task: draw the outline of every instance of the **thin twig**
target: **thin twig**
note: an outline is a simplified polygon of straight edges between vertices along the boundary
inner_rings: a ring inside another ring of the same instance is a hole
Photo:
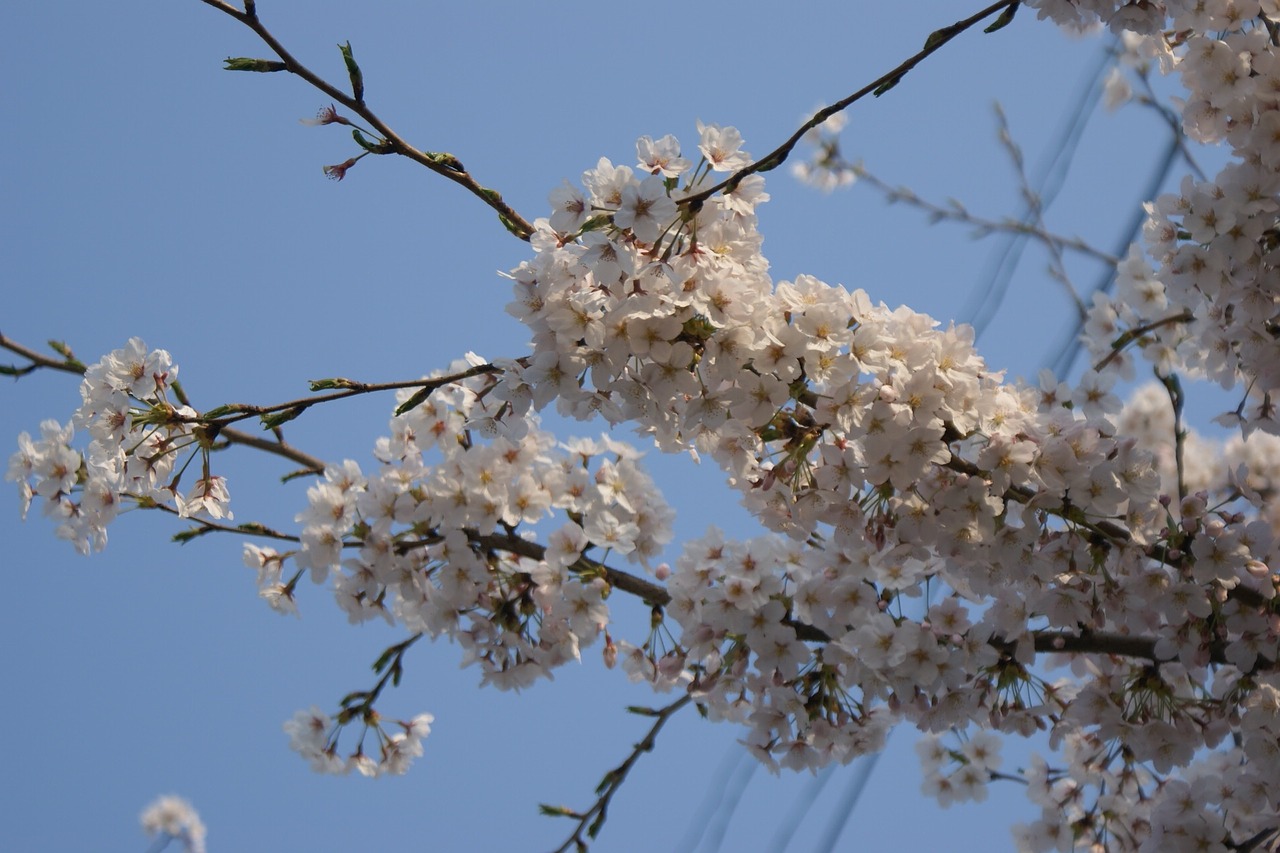
[[[357,719],[368,722],[374,712],[374,704],[388,683],[398,687],[403,674],[403,659],[406,653],[424,634],[418,632],[384,650],[373,667],[375,672],[381,673],[379,680],[371,690],[351,692],[342,701],[343,708],[338,717],[338,721],[342,725]]]
[[[1019,183],[1020,190],[1027,207],[1026,224],[1032,230],[1028,233],[1047,232],[1047,226],[1044,220],[1044,206],[1040,193],[1034,190],[1026,173],[1024,160],[1021,149],[1014,140],[1003,107],[997,102],[995,106],[998,128],[998,139],[1009,156]],[[1079,317],[1087,317],[1087,307],[1071,281],[1064,262],[1061,245],[1046,239],[1045,244],[1051,256],[1050,275],[1062,284],[1076,309]],[[1119,259],[1113,259],[1109,262],[1114,266]]]
[[[184,519],[196,525],[196,527],[175,535],[174,540],[184,544],[201,535],[214,532],[221,532],[262,537],[280,541],[301,542],[300,536],[281,533],[262,524],[254,522],[237,525],[228,525],[197,517],[183,517],[177,509],[156,501],[143,499],[138,508],[158,510]]]
[[[1173,414],[1173,428],[1175,467],[1178,498],[1181,503],[1187,498],[1187,491],[1185,480],[1184,451],[1188,433],[1183,421],[1183,415],[1185,400],[1180,381],[1176,373],[1162,374],[1157,370],[1156,375],[1168,394]]]
[[[561,808],[544,806],[542,811],[547,814],[562,815],[579,818],[574,832],[553,853],[563,853],[573,847],[579,851],[585,851],[588,846],[587,838],[595,838],[607,817],[607,809],[612,799],[641,755],[653,750],[657,736],[669,718],[692,701],[692,697],[687,694],[671,704],[659,709],[629,709],[655,718],[654,724],[642,740],[634,745],[633,750],[623,763],[606,774],[596,790],[599,796],[595,804],[583,814]]]
[[[87,368],[72,355],[70,349],[60,342],[49,342],[65,357],[61,360],[53,359],[0,334],[0,347],[25,358],[32,363],[23,367],[5,367],[3,372],[14,377],[25,376],[39,369],[49,369],[81,375]]]
[[[522,240],[528,241],[534,230],[530,223],[501,198],[501,194],[482,185],[451,155],[422,151],[408,143],[376,115],[365,102],[362,91],[353,97],[326,81],[296,59],[265,26],[258,17],[255,4],[246,3],[246,10],[240,10],[221,0],[200,0],[206,4],[221,11],[248,27],[281,59],[285,70],[298,76],[333,100],[364,119],[384,139],[387,150],[377,153],[394,153],[407,157],[443,177],[458,184],[496,211],[506,227]]]
[[[292,419],[314,405],[340,400],[371,393],[412,388],[429,391],[475,376],[499,372],[501,368],[488,362],[452,374],[424,379],[377,383],[366,383],[343,379],[332,379],[312,381],[313,390],[332,388],[340,389],[331,393],[297,399],[265,406],[249,404],[229,404],[221,406],[195,417],[187,418],[186,422],[204,424],[219,432],[227,425],[256,416],[268,420],[267,415],[286,414]]]
[[[952,221],[971,226],[979,230],[978,236],[984,236],[984,232],[1006,233],[1030,237],[1045,245],[1051,251],[1056,252],[1065,249],[1090,257],[1112,266],[1116,265],[1121,260],[1114,255],[1095,247],[1078,237],[1068,237],[1051,232],[1027,222],[1013,219],[994,220],[976,215],[957,203],[947,207],[921,198],[911,189],[904,187],[895,187],[867,170],[864,165],[858,164],[854,166],[859,180],[864,181],[883,194],[889,203],[900,202],[916,208],[928,214],[932,221]]]
[[[1111,351],[1093,366],[1094,372],[1100,372],[1114,360],[1132,343],[1137,341],[1148,332],[1153,331],[1167,325],[1192,322],[1195,318],[1189,310],[1185,310],[1176,314],[1134,327],[1124,332],[1113,342]]]
[[[706,200],[721,190],[731,192],[747,176],[772,170],[781,165],[807,133],[854,103],[872,93],[881,94],[898,83],[917,65],[957,36],[995,13],[1018,6],[1021,0],[1001,0],[975,14],[934,32],[928,37],[924,48],[890,71],[845,98],[818,111],[785,142],[766,156],[707,189],[681,199],[678,204],[693,210],[698,210]]]

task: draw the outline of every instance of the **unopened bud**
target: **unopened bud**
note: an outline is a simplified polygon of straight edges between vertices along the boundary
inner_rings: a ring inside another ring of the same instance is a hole
[[[286,63],[279,61],[244,57],[229,57],[224,60],[224,70],[266,73],[284,71],[288,69]]]
[[[617,658],[618,650],[616,645],[607,632],[605,633],[606,640],[603,652],[603,658],[606,668],[611,669],[615,667]]]

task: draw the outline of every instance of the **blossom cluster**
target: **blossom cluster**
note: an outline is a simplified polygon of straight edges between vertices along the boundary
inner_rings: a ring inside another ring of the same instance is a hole
[[[567,661],[580,659],[580,647],[593,643],[610,620],[605,599],[611,588],[608,572],[596,561],[580,562],[587,552],[645,564],[671,539],[671,511],[637,463],[638,451],[610,439],[570,441],[560,446],[530,418],[522,421],[519,438],[509,429],[485,442],[481,431],[493,428],[492,407],[502,408],[492,377],[478,377],[439,389],[429,399],[391,420],[391,435],[377,444],[378,469],[366,475],[353,460],[328,468],[323,479],[308,490],[308,508],[296,517],[302,526],[299,549],[283,553],[251,544],[245,545],[245,563],[258,570],[261,594],[277,609],[291,610],[298,577],[305,571],[316,583],[331,583],[338,603],[353,623],[377,617],[429,636],[451,635],[466,649],[467,661],[482,668],[484,682],[503,688],[523,688]],[[525,537],[525,528],[553,515],[560,523],[545,535],[546,546]],[[283,577],[290,560],[297,568],[286,582]]]
[[[985,801],[989,782],[1002,763],[1000,739],[994,733],[979,731],[966,738],[957,750],[948,748],[940,735],[923,736],[916,744],[916,750],[920,759],[925,778],[922,787],[924,794],[936,799],[945,808],[955,803],[970,801]]]
[[[231,518],[225,478],[209,473],[207,443],[193,426],[197,413],[185,404],[171,402],[178,370],[167,350],[149,350],[139,338],[133,338],[122,348],[114,351],[86,370],[80,389],[82,403],[66,426],[54,420],[43,421],[39,440],[23,432],[18,439],[19,450],[10,458],[6,479],[18,482],[24,516],[34,497],[42,498],[44,512],[57,522],[57,536],[72,542],[82,554],[106,547],[106,530],[126,502],[171,506],[181,517]],[[185,494],[178,489],[186,466],[196,454],[202,457],[201,475]],[[77,449],[73,441],[77,428],[86,431],[90,438],[86,450]]]
[[[1199,143],[1228,145],[1233,159],[1210,180],[1184,179],[1178,191],[1149,202],[1144,230],[1145,253],[1135,246],[1119,267],[1114,295],[1098,295],[1091,309],[1087,340],[1096,359],[1110,356],[1118,339],[1139,338],[1142,355],[1165,373],[1175,370],[1245,391],[1237,410],[1224,417],[1223,423],[1280,434],[1273,398],[1280,390],[1280,313],[1275,297],[1279,242],[1280,201],[1280,56],[1273,39],[1280,6],[1275,0],[1176,0],[1137,3],[1044,1],[1029,3],[1060,22],[1075,24],[1101,20],[1126,37],[1126,54],[1132,62],[1157,63],[1163,72],[1177,74],[1187,94],[1180,110],[1184,135]]]
[[[140,823],[148,836],[155,837],[165,846],[172,840],[178,840],[187,853],[205,853],[207,830],[197,811],[186,799],[172,795],[159,796],[140,814]]]
[[[290,739],[290,747],[308,760],[314,771],[340,775],[355,772],[367,777],[405,774],[414,759],[423,755],[422,741],[430,732],[434,717],[430,714],[419,714],[409,721],[395,721],[396,732],[387,733],[384,720],[374,712],[360,721],[365,724],[363,736],[355,750],[345,757],[338,754],[337,746],[340,732],[344,724],[314,706],[308,710],[300,711],[283,726]],[[364,750],[364,740],[371,732],[378,742],[376,758]]]
[[[698,167],[683,157],[674,138],[640,140],[635,168],[603,160],[583,175],[583,191],[566,184],[552,196],[553,217],[536,222],[535,257],[512,272],[516,299],[508,309],[531,328],[534,353],[498,380],[513,420],[554,400],[561,414],[630,424],[660,448],[716,459],[747,508],[775,535],[731,543],[715,531],[686,546],[670,577],[667,616],[682,628],[676,644],[629,646],[632,676],[643,672],[661,690],[683,682],[711,716],[747,725],[746,743],[767,765],[813,768],[878,748],[890,723],[907,719],[926,731],[984,726],[1018,734],[1049,727],[1062,739],[1098,739],[1104,745],[1079,772],[1089,785],[1151,762],[1164,774],[1221,743],[1240,701],[1270,681],[1280,642],[1267,602],[1275,599],[1274,536],[1260,492],[1239,487],[1268,473],[1206,465],[1205,486],[1230,483],[1244,507],[1212,502],[1204,489],[1181,501],[1149,447],[1173,444],[1173,429],[1160,440],[1121,431],[1120,402],[1109,390],[1116,371],[1088,374],[1073,388],[1050,379],[1037,388],[1003,382],[974,352],[971,332],[806,276],[774,283],[761,252],[753,207],[766,197],[753,174],[708,199],[696,195],[722,167],[727,129],[701,127]],[[1085,635],[1145,638],[1148,655],[1104,658],[1075,682],[1049,682],[1030,668],[1037,655]],[[1147,844],[1165,778],[1154,775],[1134,807],[1095,829]],[[1272,805],[1230,817],[1239,829],[1261,825],[1278,814]],[[1204,702],[1215,688],[1231,701]]]

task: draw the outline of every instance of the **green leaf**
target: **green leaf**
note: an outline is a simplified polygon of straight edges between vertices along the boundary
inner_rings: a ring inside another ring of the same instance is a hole
[[[396,409],[394,414],[398,416],[412,410],[428,398],[434,389],[433,385],[418,390]]]
[[[64,342],[56,340],[47,340],[48,346],[64,358],[68,366],[75,367],[83,371],[87,367],[76,358],[70,347]]]
[[[924,45],[924,50],[929,50],[934,48],[943,43],[951,37],[953,33],[953,27],[944,27],[933,32],[928,36]]]
[[[287,70],[287,65],[283,62],[271,60],[242,57],[229,57],[224,60],[225,65],[223,70],[268,73],[283,71]]]
[[[354,691],[341,698],[339,705],[345,708],[351,705],[365,702],[369,696],[368,691]]]
[[[504,214],[500,213],[498,214],[500,222],[507,231],[519,238],[525,240],[529,239],[529,232]]]
[[[390,661],[394,658],[399,648],[394,646],[386,649],[374,663],[372,666],[373,671],[380,674]]]
[[[1004,10],[996,20],[996,21],[984,29],[984,33],[992,33],[1004,28],[1012,22],[1019,6],[1021,2],[1014,2]]]
[[[585,221],[579,230],[578,234],[583,234],[600,229],[608,225],[611,221],[610,215],[598,215],[590,218]]]
[[[212,531],[212,528],[198,527],[194,527],[180,532],[173,535],[172,540],[179,544],[185,544]]]
[[[878,98],[896,86],[902,78],[902,74],[897,76],[893,77],[883,83],[872,92],[873,96]]]
[[[765,159],[756,164],[755,172],[760,173],[771,171],[782,165],[785,160],[785,155],[778,153]]]
[[[263,534],[273,532],[263,524],[256,522],[246,522],[237,525],[236,529],[243,532],[251,534]]]
[[[236,413],[241,410],[239,404],[227,404],[208,410],[202,414],[202,418],[209,420],[215,420],[230,414]]]
[[[352,134],[354,141],[363,149],[371,153],[378,154],[383,153],[381,143],[375,143],[368,141],[358,129],[353,129]]]
[[[338,45],[348,71],[354,99],[358,102],[363,102],[364,86],[362,73],[353,56],[352,49],[349,41],[342,45]]]
[[[294,406],[277,413],[271,414],[264,414],[260,418],[264,429],[273,429],[300,416],[306,410],[307,406]]]
[[[435,163],[454,171],[459,172],[465,172],[465,169],[459,160],[452,154],[445,152],[425,152],[427,157]],[[501,200],[499,195],[496,200]],[[488,192],[494,192],[490,190]]]
[[[310,380],[309,385],[311,391],[316,391],[338,389],[350,389],[355,387],[356,383],[348,379],[342,378],[324,378],[326,379]]]
[[[581,815],[572,809],[566,806],[555,806],[543,803],[538,805],[540,813],[546,816],[560,816],[580,819]]]

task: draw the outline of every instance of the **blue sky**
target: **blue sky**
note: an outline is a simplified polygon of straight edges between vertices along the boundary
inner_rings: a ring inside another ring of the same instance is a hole
[[[172,352],[196,407],[290,400],[323,375],[377,381],[415,378],[471,350],[491,358],[521,355],[525,331],[502,311],[509,292],[499,274],[530,254],[476,199],[406,161],[367,158],[339,185],[324,180],[320,168],[357,153],[342,130],[299,125],[328,101],[295,78],[221,72],[223,57],[267,55],[251,32],[196,0],[146,0],[125,4],[66,0],[4,6],[4,124],[0,130],[4,287],[0,331],[31,346],[57,337],[90,362],[135,335]],[[296,710],[373,684],[367,667],[399,634],[374,625],[351,629],[321,589],[304,589],[301,620],[279,617],[261,604],[233,536],[171,545],[172,519],[133,512],[115,523],[107,552],[85,559],[57,539],[38,511],[23,525],[14,491],[0,502],[8,610],[0,625],[0,730],[7,732],[10,775],[0,839],[3,850],[145,850],[136,815],[157,793],[189,797],[210,827],[210,850],[551,850],[571,827],[536,813],[540,801],[586,808],[596,782],[648,728],[622,708],[662,701],[601,666],[597,651],[520,696],[482,689],[446,642],[415,647],[402,688],[383,702],[387,713],[437,715],[425,755],[404,779],[319,778],[289,751],[279,725]],[[777,4],[451,4],[260,0],[259,14],[300,59],[335,82],[344,78],[336,43],[350,41],[364,70],[368,103],[403,136],[423,148],[450,151],[529,218],[547,214],[547,192],[604,157],[631,163],[636,136],[674,133],[693,149],[696,120],[737,126],[757,156],[784,140],[808,111],[857,89],[917,50],[929,32],[979,8],[940,0],[902,4],[807,3],[783,14]],[[1024,10],[1005,32],[963,35],[883,98],[854,106],[844,149],[886,179],[996,217],[1019,211],[1018,184],[996,141],[992,102],[999,99],[1032,165],[1049,150],[1103,43],[1068,39]],[[961,318],[997,246],[884,201],[865,186],[826,197],[774,171],[760,225],[777,280],[804,272],[948,319]],[[701,824],[715,825],[719,792],[736,784],[738,730],[687,715],[676,718],[615,800],[597,851],[686,850]],[[941,810],[921,797],[913,731],[895,734],[835,849],[1005,850],[1009,822],[1034,816],[1016,788],[995,788],[988,803]],[[1152,115],[1093,116],[1070,180],[1049,216],[1054,229],[1112,246],[1165,139]],[[725,830],[722,850],[780,850],[773,837],[797,803],[814,802],[785,850],[819,850],[853,772],[839,769],[818,796],[808,776],[754,774]],[[990,365],[1034,376],[1070,317],[1070,306],[1032,249],[981,346]],[[291,442],[321,457],[368,462],[394,402],[368,398],[319,408],[286,428]],[[753,529],[713,470],[650,453],[651,468],[679,512],[678,535],[697,536],[712,522],[743,536]],[[232,489],[237,517],[286,527],[303,504],[304,484],[277,485],[289,466],[244,452],[217,460]],[[66,420],[79,400],[73,378],[41,373],[0,388],[0,437],[9,442],[47,417]],[[1097,269],[1078,263],[1071,268],[1087,284]]]

